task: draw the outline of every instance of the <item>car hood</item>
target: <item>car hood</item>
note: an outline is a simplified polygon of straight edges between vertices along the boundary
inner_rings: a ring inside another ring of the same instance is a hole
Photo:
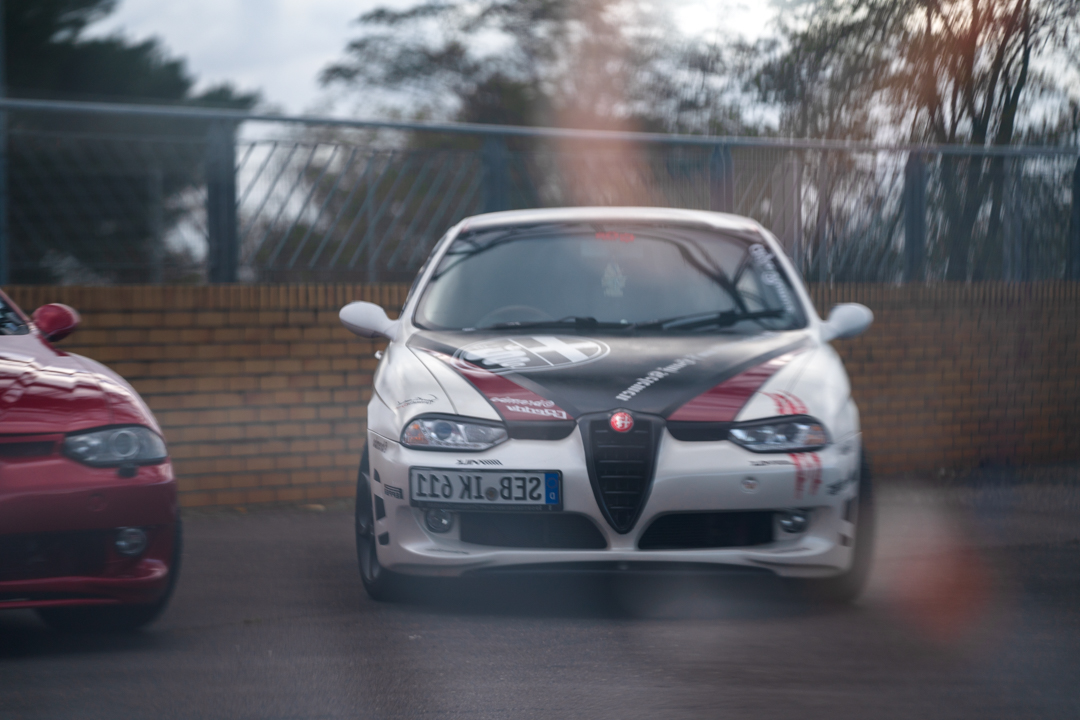
[[[417,331],[406,342],[414,351],[430,353],[444,361],[471,382],[507,420],[576,418],[591,413],[622,409],[670,417],[691,401],[723,383],[808,349],[813,344],[808,331],[772,332],[752,336],[728,335],[656,335],[642,336],[526,333],[498,334]]]
[[[0,337],[0,434],[40,434],[65,433],[108,425],[131,424],[146,425],[160,432],[149,410],[131,387],[114,373],[98,363],[76,355],[59,352],[35,335]]]

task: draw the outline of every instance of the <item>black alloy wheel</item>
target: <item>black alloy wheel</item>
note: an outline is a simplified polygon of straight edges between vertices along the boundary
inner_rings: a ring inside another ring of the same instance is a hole
[[[169,577],[166,591],[160,599],[150,604],[117,605],[78,607],[53,607],[41,608],[36,611],[39,617],[54,630],[70,633],[99,632],[132,632],[150,624],[164,612],[172,596],[179,576],[182,553],[182,522],[177,516],[175,530],[172,561],[169,567]]]
[[[355,529],[358,563],[362,582],[366,591],[371,598],[377,601],[395,600],[399,596],[401,580],[399,575],[383,568],[378,559],[374,510],[370,479],[369,449],[365,446],[362,456],[357,482],[355,512]]]

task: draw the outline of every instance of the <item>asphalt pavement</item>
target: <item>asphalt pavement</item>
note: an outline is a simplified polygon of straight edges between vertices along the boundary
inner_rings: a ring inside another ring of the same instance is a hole
[[[364,594],[356,568],[349,508],[256,510],[187,514],[184,571],[171,608],[155,625],[137,634],[70,636],[50,631],[29,612],[0,613],[0,719],[279,718],[954,718],[1080,718],[1080,476],[1070,471],[1029,482],[1000,477],[941,490],[907,483],[884,483],[880,492],[881,526],[874,576],[864,597],[852,608],[823,609],[792,598],[774,580],[753,578],[638,576],[507,579],[433,584],[404,604],[375,603]]]

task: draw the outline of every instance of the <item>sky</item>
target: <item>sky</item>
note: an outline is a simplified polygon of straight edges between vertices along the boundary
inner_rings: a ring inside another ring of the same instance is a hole
[[[338,102],[332,93],[320,88],[317,77],[322,68],[341,57],[346,43],[357,34],[353,21],[364,12],[377,6],[403,7],[414,3],[409,0],[185,0],[176,3],[159,0],[121,0],[118,10],[89,33],[96,36],[120,33],[135,41],[156,36],[173,55],[184,58],[191,73],[199,79],[200,88],[228,80],[243,90],[260,90],[269,105],[285,113],[350,114],[363,116],[363,107]],[[692,32],[722,31],[756,38],[765,32],[773,16],[763,0],[667,0],[679,27]]]

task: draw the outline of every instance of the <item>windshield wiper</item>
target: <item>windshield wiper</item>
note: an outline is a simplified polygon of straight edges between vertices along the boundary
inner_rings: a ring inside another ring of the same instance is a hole
[[[730,327],[742,321],[782,317],[786,311],[777,309],[751,312],[744,312],[737,310],[703,313],[697,313],[656,320],[648,322],[634,324],[634,329],[659,329],[663,330],[676,328],[683,329],[690,329],[708,327],[716,327],[723,328]]]
[[[629,329],[635,326],[629,323],[599,321],[594,317],[568,316],[555,320],[529,321],[510,321],[477,328],[474,330],[523,329],[564,329],[568,327],[591,330],[600,329]]]

